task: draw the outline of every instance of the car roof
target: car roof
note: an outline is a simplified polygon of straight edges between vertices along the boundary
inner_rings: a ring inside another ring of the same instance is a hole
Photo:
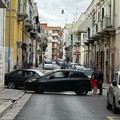
[[[81,72],[79,73],[83,72],[81,71],[70,69],[57,69],[55,70],[54,71],[54,72],[61,71],[68,71],[71,72],[69,71],[74,72]]]

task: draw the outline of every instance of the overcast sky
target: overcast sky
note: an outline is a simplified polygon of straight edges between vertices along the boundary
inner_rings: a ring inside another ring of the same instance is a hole
[[[40,18],[40,22],[43,23],[43,22],[48,24],[48,26],[57,26],[64,27],[65,23],[71,23],[76,21],[79,17],[81,13],[81,12],[85,12],[85,11],[90,4],[92,0],[34,0],[37,4]],[[61,11],[64,10],[64,14],[61,14]]]

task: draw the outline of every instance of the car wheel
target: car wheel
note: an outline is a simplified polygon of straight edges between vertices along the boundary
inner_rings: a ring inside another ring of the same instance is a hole
[[[45,91],[45,86],[42,84],[38,85],[37,85],[35,89],[35,92],[41,94]]]
[[[109,109],[113,108],[112,107],[112,106],[109,102],[108,95],[107,97],[106,108]]]
[[[88,91],[87,87],[85,86],[79,86],[75,92],[77,95],[87,95]]]
[[[7,87],[10,89],[15,89],[16,87],[16,86],[15,82],[11,81],[9,83],[8,81]]]
[[[116,106],[115,99],[114,97],[113,102],[112,108],[113,112],[113,113],[117,113],[118,110]]]

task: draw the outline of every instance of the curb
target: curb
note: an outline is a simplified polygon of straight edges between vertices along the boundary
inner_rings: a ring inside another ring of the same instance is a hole
[[[19,100],[25,93],[25,91],[20,91],[20,92],[11,98],[12,102]]]
[[[20,99],[25,93],[25,91],[22,91],[21,93],[21,91],[13,97],[11,99],[4,103],[0,105],[0,117],[2,117],[2,116],[8,109],[12,108],[13,104],[17,102],[16,101]]]
[[[11,101],[7,101],[9,102],[6,102],[1,105],[0,106],[0,117],[9,109],[11,108],[14,103]]]

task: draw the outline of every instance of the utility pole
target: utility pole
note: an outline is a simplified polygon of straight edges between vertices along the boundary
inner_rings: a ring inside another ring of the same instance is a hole
[[[10,50],[11,45],[10,47],[11,35],[11,31],[10,33],[11,29],[11,0],[10,0],[9,9],[9,25],[8,38],[8,72],[10,72],[10,52],[11,48]]]

